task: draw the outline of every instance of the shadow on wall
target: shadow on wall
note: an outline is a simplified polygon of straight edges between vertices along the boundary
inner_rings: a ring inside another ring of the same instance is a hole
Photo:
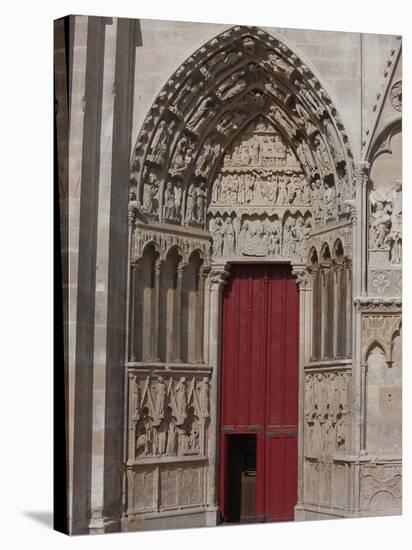
[[[53,528],[53,513],[50,511],[25,511],[24,510],[23,515],[33,520],[39,524],[47,527],[51,529]]]

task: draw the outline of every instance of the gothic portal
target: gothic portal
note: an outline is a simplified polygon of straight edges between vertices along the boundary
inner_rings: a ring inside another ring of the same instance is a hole
[[[132,148],[129,130],[138,93],[130,82],[143,66],[138,49],[150,42],[155,22],[143,22],[138,33],[132,20],[77,19],[74,62],[78,71],[94,66],[83,49],[96,36],[105,43],[94,80],[85,80],[85,95],[73,96],[72,117],[80,113],[72,134],[73,141],[92,129],[99,116],[92,98],[96,96],[113,119],[102,119],[101,144],[112,135],[105,148],[84,144],[84,159],[96,158],[100,172],[88,161],[82,165],[82,187],[82,198],[95,214],[95,226],[79,217],[84,239],[96,239],[84,251],[77,279],[84,295],[75,315],[82,316],[91,286],[95,289],[93,330],[77,341],[84,361],[71,388],[71,436],[79,450],[72,455],[69,471],[72,530],[93,532],[207,525],[228,521],[273,521],[399,513],[401,478],[401,186],[401,45],[397,37],[386,37],[390,52],[380,94],[371,109],[366,130],[347,114],[365,108],[355,98],[368,77],[350,80],[345,101],[331,57],[325,65],[302,56],[292,33],[241,26],[215,30],[199,49],[184,43],[192,54],[170,75],[164,68],[154,101],[139,123],[138,140]],[[331,32],[342,47],[365,39],[365,50],[373,47],[372,38]],[[94,408],[78,398],[78,384],[85,384]],[[87,456],[98,457],[85,475]],[[342,75],[358,69],[344,63]],[[89,252],[95,250],[97,273]],[[102,90],[92,88],[102,78]],[[107,147],[111,147],[111,164],[107,160]],[[109,222],[97,212],[109,212]]]

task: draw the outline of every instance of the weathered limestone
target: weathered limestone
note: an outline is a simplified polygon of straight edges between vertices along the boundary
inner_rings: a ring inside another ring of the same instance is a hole
[[[401,170],[401,44],[397,38],[355,34],[161,22],[72,16],[71,72],[72,76],[68,173],[69,211],[68,263],[67,348],[68,382],[68,493],[70,533],[208,525],[219,523],[219,422],[222,288],[234,262],[290,262],[300,291],[298,487],[295,519],[348,517],[400,512],[401,500],[401,342],[402,179]],[[376,104],[371,105],[371,87],[379,85],[378,57],[383,85]],[[369,107],[368,134],[359,122]],[[367,57],[378,41],[373,60]]]

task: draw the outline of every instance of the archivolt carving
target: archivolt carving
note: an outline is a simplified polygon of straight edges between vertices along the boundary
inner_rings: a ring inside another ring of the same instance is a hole
[[[209,406],[209,378],[205,376],[178,377],[148,376],[141,378],[136,375],[129,375],[129,420],[130,428],[134,430],[134,436],[131,443],[136,447],[129,450],[129,458],[134,459],[156,457],[179,457],[205,454],[206,430],[210,413]]]
[[[331,372],[329,373],[316,373],[306,374],[305,383],[305,454],[322,458],[328,457],[337,452],[348,450],[350,429],[350,372]]]
[[[301,228],[297,208],[302,216],[302,238],[295,247],[296,235],[292,235],[289,255],[295,255],[294,248],[304,249],[303,235],[318,226],[325,226],[347,216],[344,201],[352,198],[352,158],[343,126],[330,99],[310,70],[283,43],[255,27],[235,27],[212,40],[190,57],[176,72],[159,94],[143,126],[133,155],[131,181],[135,201],[141,203],[141,213],[148,222],[163,222],[203,229],[207,227],[207,205],[212,216],[228,214],[227,208],[232,208],[230,224],[239,219],[239,232],[247,220],[242,218],[244,211],[247,215],[262,214],[262,218],[254,220],[253,236],[261,231],[260,223],[271,223],[273,228],[265,231],[269,243],[260,250],[258,255],[283,254],[284,242],[277,242],[281,232],[285,232],[285,209],[292,208],[290,225]],[[228,226],[227,248],[231,249],[231,230]],[[276,219],[282,222],[282,231],[272,223]],[[245,234],[250,230],[250,224],[246,224]],[[237,247],[235,236],[233,247]]]

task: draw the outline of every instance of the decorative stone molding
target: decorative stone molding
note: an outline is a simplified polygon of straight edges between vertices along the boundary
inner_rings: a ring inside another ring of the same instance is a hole
[[[394,42],[391,48],[384,67],[382,83],[376,94],[376,103],[373,104],[372,111],[376,114],[373,122],[365,131],[362,141],[363,158],[369,158],[371,161],[371,147],[373,144],[377,127],[388,93],[390,93],[389,88],[391,80],[402,50],[402,44],[401,37],[394,37]]]
[[[384,353],[386,361],[390,364],[392,361],[393,336],[400,329],[401,319],[400,313],[395,314],[388,312],[386,313],[364,313],[361,319],[362,341],[362,361],[366,364],[369,352],[375,344],[380,346]]]
[[[351,224],[346,223],[337,228],[321,231],[309,237],[308,244],[309,249],[315,249],[319,258],[321,257],[321,252],[326,244],[331,252],[334,250],[339,240],[342,244],[345,257],[351,258],[353,253],[353,233]]]
[[[402,110],[402,81],[399,81],[392,85],[390,92],[390,98],[391,104],[395,110],[399,111],[400,113]]]
[[[402,480],[402,472],[401,463],[396,464],[365,464],[361,466],[360,483],[360,504],[362,510],[370,510],[386,512],[396,509],[400,511],[401,506]]]
[[[363,298],[356,298],[354,302],[356,310],[363,312],[400,313],[402,306],[402,300],[398,298],[382,298],[367,297]]]
[[[161,226],[157,225],[137,224],[132,234],[132,244],[131,261],[134,262],[141,258],[147,245],[153,245],[155,249],[159,254],[161,260],[165,260],[168,253],[171,248],[176,247],[181,255],[183,263],[187,263],[192,253],[197,250],[207,266],[209,260],[210,240],[209,235],[202,231],[185,230],[181,228],[177,231],[174,227]]]
[[[368,272],[368,287],[371,295],[383,297],[389,296],[400,297],[402,294],[402,271],[399,269],[370,269]]]

